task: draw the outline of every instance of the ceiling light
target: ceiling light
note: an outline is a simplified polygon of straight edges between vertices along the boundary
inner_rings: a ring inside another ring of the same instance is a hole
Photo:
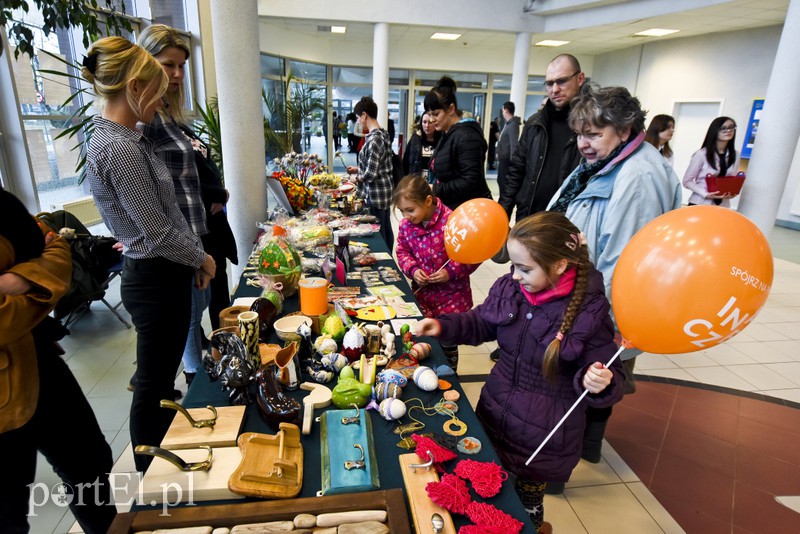
[[[534,46],[547,47],[557,47],[565,45],[571,41],[551,40],[544,40],[535,43]]]
[[[670,29],[653,28],[635,33],[634,35],[638,36],[649,37],[658,37],[668,35],[677,32],[681,30]]]
[[[429,39],[440,40],[455,40],[459,38],[463,34],[447,33],[437,32],[432,35]]]
[[[338,33],[342,34],[346,33],[346,26],[331,26],[331,33]]]

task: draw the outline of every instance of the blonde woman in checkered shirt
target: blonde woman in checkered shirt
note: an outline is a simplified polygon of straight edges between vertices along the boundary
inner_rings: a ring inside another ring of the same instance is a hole
[[[174,381],[187,337],[191,307],[191,279],[200,287],[207,286],[215,271],[214,259],[203,252],[200,242],[178,207],[171,175],[136,126],[138,122],[149,123],[160,106],[169,81],[160,64],[145,50],[120,37],[107,37],[90,46],[82,71],[83,78],[92,83],[103,112],[93,120],[95,128],[87,149],[87,174],[95,201],[107,227],[124,246],[125,257],[121,285],[121,297],[137,330],[137,371],[130,416],[131,445],[158,445],[170,424],[171,414],[159,407],[160,399],[172,398]],[[144,455],[135,455],[136,470],[145,471],[152,458]]]

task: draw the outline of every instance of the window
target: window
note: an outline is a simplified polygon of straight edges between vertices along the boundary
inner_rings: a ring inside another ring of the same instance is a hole
[[[262,76],[284,76],[284,60],[281,58],[261,53],[260,58],[260,67]]]
[[[164,24],[184,31],[188,29],[186,12],[184,4],[184,1],[168,0],[150,0],[152,17],[154,23]],[[126,8],[128,4],[126,1]]]
[[[436,85],[441,77],[446,75],[452,78],[456,83],[458,89],[466,88],[481,89],[486,89],[488,86],[488,74],[476,73],[466,73],[435,71],[415,71],[415,85],[427,87],[432,87]]]
[[[313,63],[289,60],[289,69],[294,78],[310,82],[327,82],[327,66]]]

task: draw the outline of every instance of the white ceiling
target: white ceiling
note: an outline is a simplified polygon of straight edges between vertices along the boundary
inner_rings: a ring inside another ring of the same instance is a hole
[[[518,10],[520,18],[531,17],[531,27],[543,27],[545,31],[533,31],[533,43],[546,39],[570,41],[568,45],[557,48],[559,52],[596,55],[648,42],[783,24],[790,0],[574,0],[535,0],[529,11],[523,12],[532,0],[484,0],[493,3],[500,9]],[[430,37],[436,30],[463,34],[453,45],[466,44],[505,54],[514,50],[516,31],[485,30],[486,25],[476,20],[471,27],[421,25],[390,23],[390,46],[419,46],[429,42]],[[374,31],[373,21],[345,22],[341,20],[269,16],[263,21],[299,35],[320,36],[320,26],[347,25],[347,34],[330,34],[330,40],[340,39],[356,43],[372,43]],[[654,27],[681,30],[665,37],[649,38],[631,37],[634,33]],[[641,13],[651,13],[656,11],[669,13],[641,17]],[[595,22],[610,19],[618,21],[594,25]]]

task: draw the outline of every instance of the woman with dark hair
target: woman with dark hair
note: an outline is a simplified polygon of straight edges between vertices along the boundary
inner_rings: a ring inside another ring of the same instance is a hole
[[[410,136],[409,140],[403,155],[403,167],[404,175],[421,173],[424,178],[428,179],[430,162],[437,144],[442,134],[435,129],[429,113],[427,111],[423,113]]]
[[[730,207],[730,199],[738,195],[728,193],[722,193],[718,191],[708,191],[706,181],[707,175],[720,176],[728,176],[736,174],[739,168],[740,158],[735,148],[736,136],[736,124],[733,119],[723,116],[715,119],[711,122],[700,150],[694,153],[683,179],[683,186],[692,191],[688,205],[707,204],[721,205],[725,207]]]
[[[474,198],[492,198],[485,178],[484,169],[487,146],[481,127],[475,119],[467,118],[461,119],[457,105],[455,81],[445,75],[425,97],[423,105],[433,121],[434,128],[442,134],[430,164],[434,192],[450,209],[454,209],[464,202]]]
[[[668,163],[672,166],[674,162],[673,153],[669,143],[673,136],[675,128],[675,119],[671,116],[664,114],[659,114],[652,119],[645,133],[645,141],[649,143],[659,150]]]

